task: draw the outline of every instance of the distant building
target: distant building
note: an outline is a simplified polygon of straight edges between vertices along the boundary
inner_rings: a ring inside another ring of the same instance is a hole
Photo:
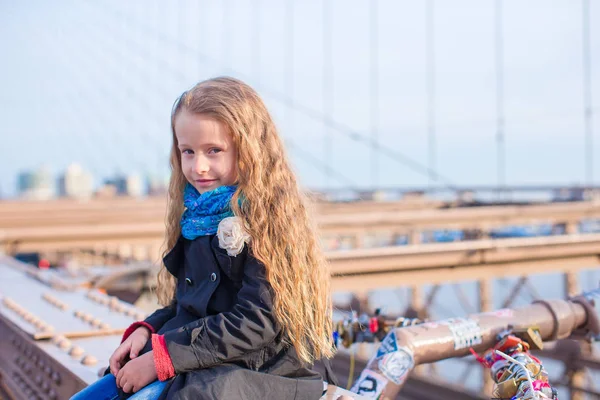
[[[34,172],[30,171],[26,171],[18,174],[17,181],[17,189],[19,194],[22,195],[31,190],[34,186]]]
[[[60,196],[72,198],[83,199],[90,198],[93,193],[93,176],[88,172],[82,169],[81,165],[75,164],[71,164],[60,178],[58,183]]]
[[[398,191],[388,190],[375,190],[374,192],[373,190],[371,197],[373,201],[380,202],[384,202],[397,201],[399,200],[401,196],[399,192]]]
[[[106,184],[106,183],[103,185],[96,191],[95,196],[101,198],[108,198],[115,197],[117,194],[117,190],[115,186],[111,184]]]
[[[113,178],[106,180],[104,184],[104,188],[100,191],[105,195],[112,192],[113,190],[108,188],[114,187],[114,191],[115,195],[137,197],[144,195],[144,187],[142,179],[137,175],[132,175],[126,176],[118,175]]]
[[[148,196],[165,196],[168,191],[168,176],[167,179],[156,176],[149,176],[147,179],[147,190]]]
[[[25,171],[18,174],[17,181],[17,187],[19,195],[22,198],[32,200],[47,200],[53,198],[55,195],[55,189],[54,180],[49,168],[44,166],[34,171]]]
[[[553,191],[553,195],[552,202],[566,202],[581,201],[586,200],[586,192],[584,188],[575,187],[571,188],[564,188],[556,189]]]
[[[142,180],[140,176],[136,175],[131,175],[126,178],[125,190],[125,194],[129,196],[135,197],[139,197],[144,195],[144,185]]]
[[[367,189],[365,190],[357,190],[354,192],[357,199],[355,200],[370,201],[374,200],[373,196],[374,192],[375,191]]]

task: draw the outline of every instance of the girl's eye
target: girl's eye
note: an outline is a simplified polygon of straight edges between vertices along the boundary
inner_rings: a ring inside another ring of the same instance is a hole
[[[221,152],[222,150],[218,148],[212,148],[209,150],[209,154],[216,154]]]
[[[184,149],[183,151],[182,149],[182,154],[193,154],[193,151],[189,149]]]

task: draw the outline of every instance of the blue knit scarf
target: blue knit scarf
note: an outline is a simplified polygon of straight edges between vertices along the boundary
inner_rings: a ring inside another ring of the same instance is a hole
[[[191,240],[195,239],[200,236],[216,234],[220,221],[227,217],[234,216],[230,206],[230,200],[238,186],[221,186],[211,191],[200,194],[189,182],[184,189],[184,205],[186,208],[181,219],[182,234],[186,239]]]

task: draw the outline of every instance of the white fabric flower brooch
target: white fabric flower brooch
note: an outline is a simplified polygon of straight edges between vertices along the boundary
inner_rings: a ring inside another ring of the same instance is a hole
[[[250,242],[250,237],[246,232],[243,226],[242,220],[238,217],[226,217],[219,223],[217,233],[220,247],[226,250],[229,256],[236,256],[241,253],[245,244]]]

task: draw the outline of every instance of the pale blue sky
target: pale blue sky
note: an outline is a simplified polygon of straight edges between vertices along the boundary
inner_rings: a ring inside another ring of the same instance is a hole
[[[284,136],[300,148],[289,151],[303,183],[309,187],[338,186],[341,181],[327,178],[304,153],[324,163],[328,158],[337,171],[359,186],[370,186],[370,149],[329,128],[311,114],[323,115],[323,1],[307,0],[293,2],[293,46],[289,46],[290,23],[286,16],[286,0],[165,1],[20,1],[0,0],[0,138],[0,192],[14,193],[16,172],[46,164],[57,174],[75,160],[100,178],[116,171],[166,175],[169,144],[169,113],[174,98],[197,81],[225,73],[238,77],[258,88],[274,115]],[[582,183],[585,178],[582,82],[582,2],[574,0],[504,0],[504,38],[507,183]],[[496,184],[494,47],[494,0],[436,0],[435,5],[437,170],[457,184]],[[423,164],[427,163],[425,0],[376,0],[378,12],[378,133],[385,146],[407,155]],[[368,137],[371,125],[369,65],[369,2],[357,0],[332,0],[333,120]],[[403,186],[427,185],[427,177],[381,155],[379,184]],[[599,98],[600,34],[600,7],[595,2],[591,7],[592,35],[592,94]],[[594,143],[596,182],[600,182],[600,136]],[[324,154],[324,138],[330,134],[334,144],[331,154]],[[301,109],[289,107],[280,100],[291,97]],[[596,132],[600,130],[600,120],[595,119]],[[290,87],[287,76],[294,76]]]

